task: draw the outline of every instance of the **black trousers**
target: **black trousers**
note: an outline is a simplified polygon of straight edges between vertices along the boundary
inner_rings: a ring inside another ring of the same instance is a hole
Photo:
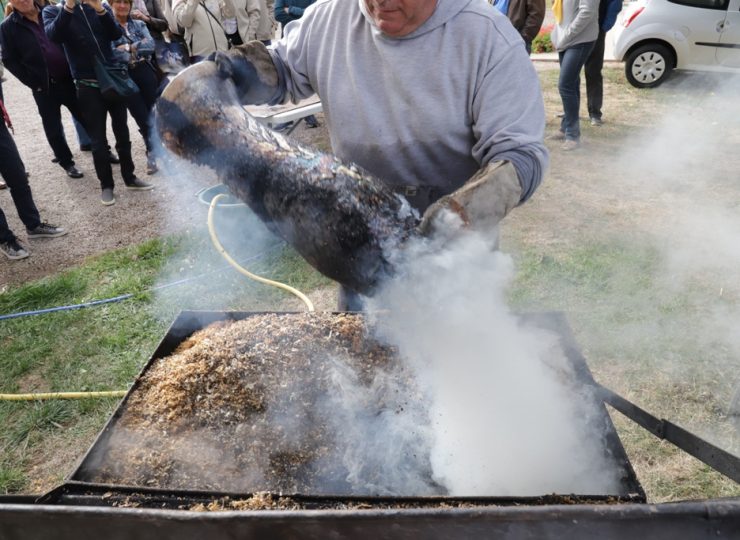
[[[20,156],[16,145],[4,122],[0,118],[0,174],[8,186],[10,193],[19,216],[26,228],[30,230],[36,228],[41,222],[38,210],[34,203],[30,186],[25,171],[25,167]],[[10,241],[14,236],[10,230],[4,213],[0,208],[0,242]]]
[[[596,118],[600,119],[602,115],[601,109],[603,104],[603,82],[602,71],[604,59],[605,45],[605,32],[600,30],[593,49],[584,66],[586,84],[588,113],[590,118]]]
[[[65,106],[76,119],[85,125],[77,100],[76,90],[72,79],[60,81],[50,81],[49,92],[32,92],[39,112],[46,137],[60,166],[66,169],[75,164],[63,130],[61,114],[61,107]]]
[[[104,99],[98,88],[78,83],[77,90],[77,96],[80,103],[84,103],[83,116],[87,130],[92,142],[92,151],[95,170],[102,189],[113,188],[114,183],[106,138],[106,126],[107,114],[111,117],[112,127],[116,142],[115,147],[120,159],[121,174],[125,183],[131,183],[135,177],[131,152],[131,145],[127,121],[126,105],[122,102],[114,102]]]
[[[155,70],[144,62],[140,62],[133,67],[129,69],[129,75],[139,88],[140,92],[129,98],[126,103],[128,110],[135,121],[144,140],[147,152],[148,154],[152,149],[151,137],[152,121],[152,110],[158,96],[159,84]]]

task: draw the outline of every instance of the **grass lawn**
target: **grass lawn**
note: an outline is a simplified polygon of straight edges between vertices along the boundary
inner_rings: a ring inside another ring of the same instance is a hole
[[[564,310],[597,380],[657,415],[675,422],[739,455],[740,441],[727,406],[740,381],[740,282],[737,267],[740,257],[732,246],[733,231],[740,231],[733,213],[740,205],[739,157],[733,152],[719,159],[720,151],[705,142],[708,138],[738,145],[740,125],[726,125],[716,101],[722,99],[722,83],[700,85],[681,81],[647,92],[629,88],[620,69],[605,69],[604,127],[583,126],[584,149],[568,155],[553,147],[549,174],[533,199],[506,219],[501,248],[512,255],[519,269],[508,295],[514,310]],[[129,299],[99,306],[0,321],[0,392],[67,391],[127,389],[180,309],[301,310],[303,305],[283,293],[251,282],[229,268],[216,256],[203,227],[191,235],[165,238],[110,253],[49,278],[0,293],[0,315],[133,294]],[[72,470],[116,406],[117,399],[31,402],[0,402],[0,493],[45,491],[62,481]],[[651,501],[740,496],[740,486],[614,413],[613,418],[639,477]],[[244,255],[264,254],[246,264],[251,270],[285,282],[310,295],[321,294],[332,285],[306,265],[290,248],[272,244],[267,248],[251,246]],[[557,69],[540,71],[548,118],[547,133],[557,130]],[[718,134],[703,136],[695,131],[708,122],[719,122]],[[165,288],[160,287],[187,277],[188,282]],[[673,135],[665,135],[664,126],[673,126]],[[677,130],[688,138],[674,138]]]

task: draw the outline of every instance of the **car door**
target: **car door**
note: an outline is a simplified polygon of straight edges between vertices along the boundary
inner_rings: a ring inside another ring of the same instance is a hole
[[[677,67],[681,69],[694,69],[699,70],[716,67],[717,59],[716,53],[719,40],[720,27],[726,17],[728,2],[740,0],[668,0],[663,11],[659,14],[661,22],[674,30],[674,34],[678,47]]]
[[[730,0],[726,17],[721,25],[720,37],[716,54],[718,64],[725,67],[740,68],[740,0]]]

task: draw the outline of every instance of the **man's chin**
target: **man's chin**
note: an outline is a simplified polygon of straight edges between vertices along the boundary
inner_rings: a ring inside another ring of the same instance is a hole
[[[401,37],[409,33],[410,33],[406,25],[400,22],[392,20],[385,21],[381,20],[376,23],[378,27],[382,33],[390,37]]]

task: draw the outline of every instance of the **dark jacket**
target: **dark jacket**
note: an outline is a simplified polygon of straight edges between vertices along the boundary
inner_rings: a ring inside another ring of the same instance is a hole
[[[72,76],[78,80],[82,79],[95,80],[94,57],[102,55],[106,63],[114,63],[112,52],[111,42],[121,37],[124,32],[115,20],[109,7],[105,5],[106,15],[98,15],[92,7],[84,4],[75,6],[72,14],[59,6],[48,6],[42,12],[45,31],[52,41],[62,44],[68,59]]]
[[[545,0],[510,0],[507,15],[515,29],[521,34],[526,43],[530,43],[537,35],[540,29],[545,16],[546,8]]]
[[[276,0],[275,2],[274,11],[275,19],[284,25],[294,20],[301,18],[305,9],[317,0]],[[284,8],[288,7],[288,12],[286,15]]]
[[[614,25],[618,15],[622,8],[622,0],[601,0],[599,7],[599,22],[600,30],[605,33],[609,31]]]
[[[49,91],[49,76],[44,56],[36,36],[22,21],[23,17],[20,13],[14,11],[0,24],[0,47],[2,47],[2,61],[7,69],[26,86],[35,91]]]

